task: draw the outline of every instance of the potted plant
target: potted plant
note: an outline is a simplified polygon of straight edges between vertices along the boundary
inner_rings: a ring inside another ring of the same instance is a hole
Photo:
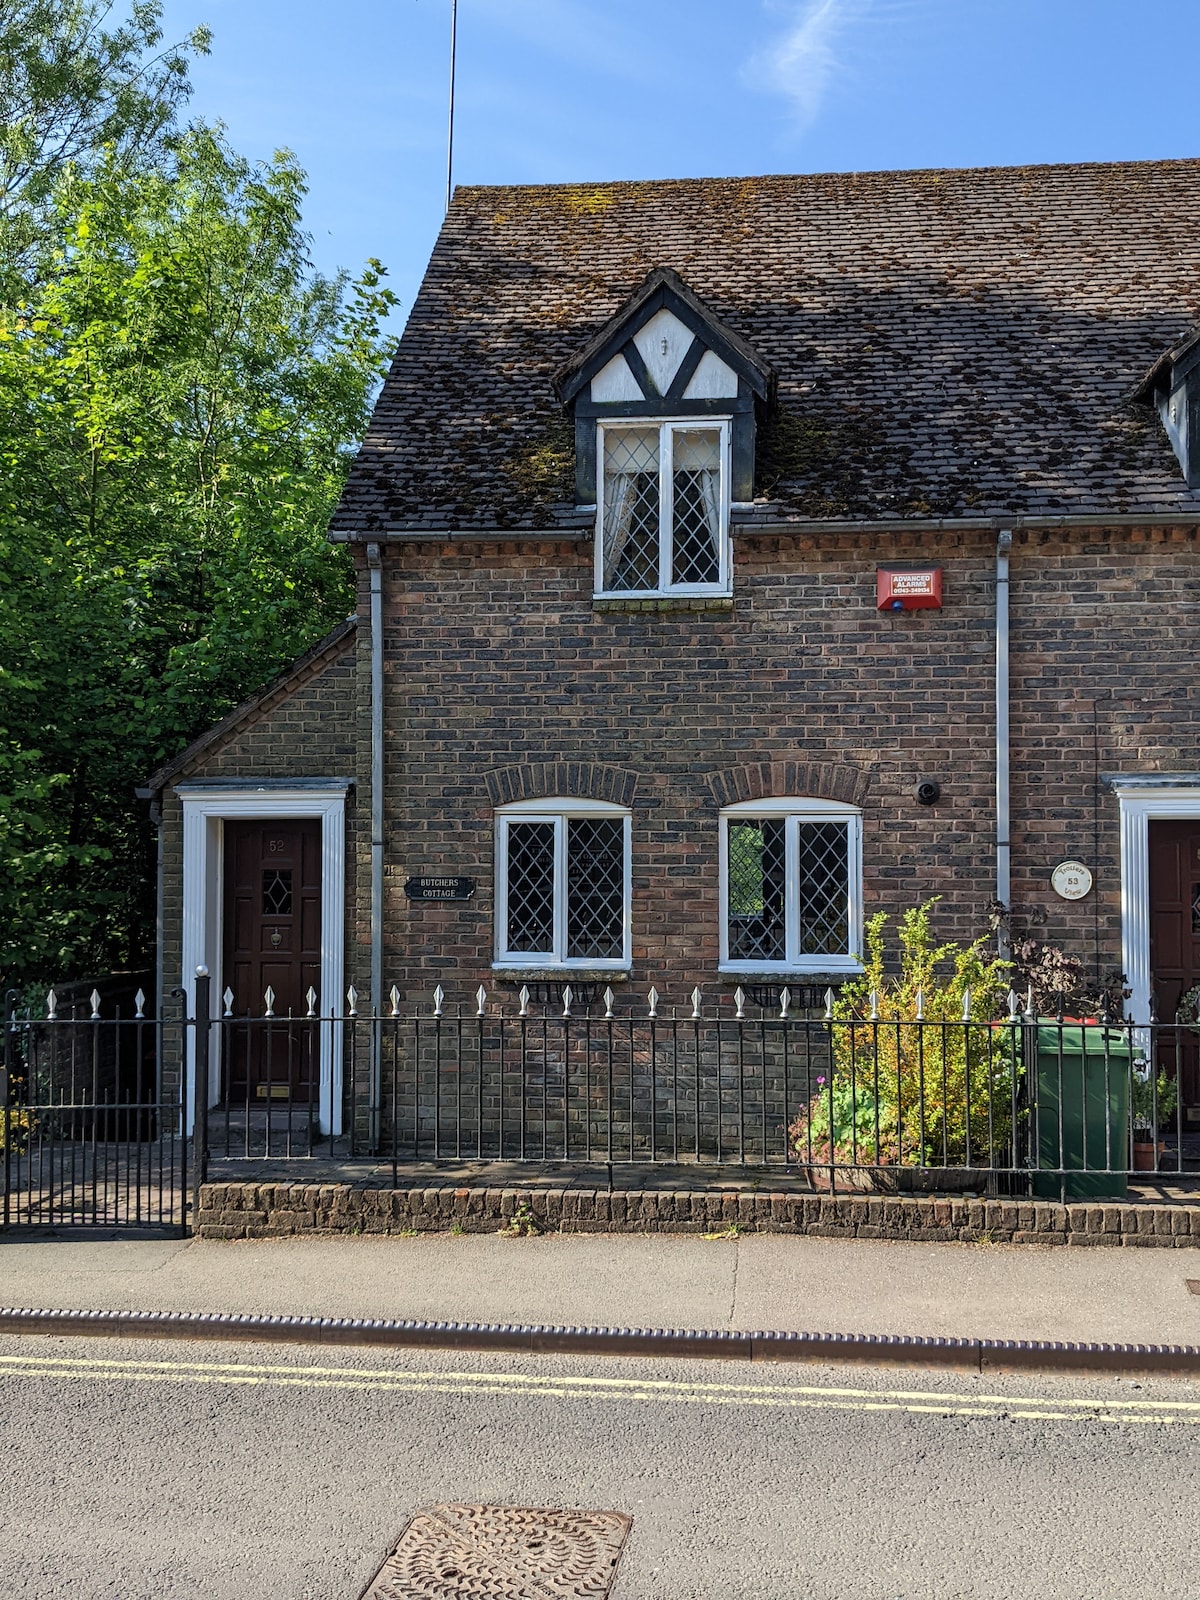
[[[1147,1062],[1144,1077],[1135,1064],[1131,1082],[1131,1117],[1133,1132],[1132,1155],[1132,1169],[1136,1171],[1157,1171],[1165,1149],[1165,1143],[1157,1139],[1158,1127],[1170,1121],[1177,1107],[1178,1095],[1176,1082],[1163,1071],[1154,1077]]]
[[[974,1186],[981,1168],[1013,1165],[1012,1142],[1019,1050],[1005,1025],[995,1026],[1008,990],[1008,963],[985,957],[983,938],[968,946],[934,943],[931,901],[904,914],[897,925],[899,972],[888,971],[887,914],[879,913],[868,922],[864,973],[841,989],[829,1013],[829,1068],[789,1129],[793,1151],[817,1188],[901,1188]]]

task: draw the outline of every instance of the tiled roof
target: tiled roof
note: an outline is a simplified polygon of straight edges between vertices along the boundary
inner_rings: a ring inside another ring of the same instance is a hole
[[[1200,323],[1200,160],[1165,162],[457,190],[333,527],[342,536],[422,530],[561,529],[580,524],[571,501],[572,436],[552,382],[657,265],[672,267],[726,326],[745,339],[778,376],[778,411],[759,431],[756,495],[784,521],[1199,512],[1156,414],[1129,398],[1157,357]]]

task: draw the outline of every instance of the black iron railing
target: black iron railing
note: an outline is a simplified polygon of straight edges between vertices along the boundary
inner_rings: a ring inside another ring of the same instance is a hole
[[[698,990],[680,1007],[653,993],[635,1007],[606,991],[580,999],[564,988],[499,1003],[481,991],[467,1004],[450,1004],[439,989],[417,1014],[366,1015],[355,1001],[339,1015],[212,1014],[209,980],[196,983],[196,1015],[144,1016],[100,1016],[99,1003],[34,1018],[8,1009],[0,1096],[5,1223],[183,1226],[212,1164],[370,1161],[390,1165],[394,1182],[413,1163],[691,1164],[783,1169],[819,1189],[1030,1194],[1053,1198],[1117,1197],[1138,1174],[1200,1174],[1198,1033],[1189,1024],[1045,1020],[1014,1007],[999,1019],[960,1015],[839,1015],[835,1006],[795,1013],[786,988],[704,1002]]]

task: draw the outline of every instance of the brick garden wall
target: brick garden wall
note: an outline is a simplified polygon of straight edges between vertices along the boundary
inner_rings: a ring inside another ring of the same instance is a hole
[[[792,1233],[818,1237],[1108,1247],[1195,1248],[1200,1245],[1200,1206],[1123,1203],[1057,1205],[1049,1202],[808,1195],[791,1192],[666,1189],[614,1191],[579,1188],[467,1188],[448,1185],[390,1189],[342,1183],[211,1183],[202,1188],[197,1234],[212,1239],[283,1237],[316,1233],[387,1234],[432,1231],[495,1232],[514,1224],[533,1232],[704,1233],[719,1231]]]

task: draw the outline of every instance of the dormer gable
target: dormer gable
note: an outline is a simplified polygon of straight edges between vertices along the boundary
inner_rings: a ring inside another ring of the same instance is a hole
[[[1134,392],[1134,401],[1154,406],[1158,411],[1188,486],[1200,490],[1200,328],[1161,355]]]
[[[756,404],[767,404],[773,388],[773,373],[744,339],[721,323],[673,270],[659,267],[649,274],[631,298],[554,379],[558,397],[574,413],[576,440],[576,500],[579,505],[595,505],[597,494],[597,423],[608,419],[718,417],[730,419],[732,496],[735,502],[753,498]]]

